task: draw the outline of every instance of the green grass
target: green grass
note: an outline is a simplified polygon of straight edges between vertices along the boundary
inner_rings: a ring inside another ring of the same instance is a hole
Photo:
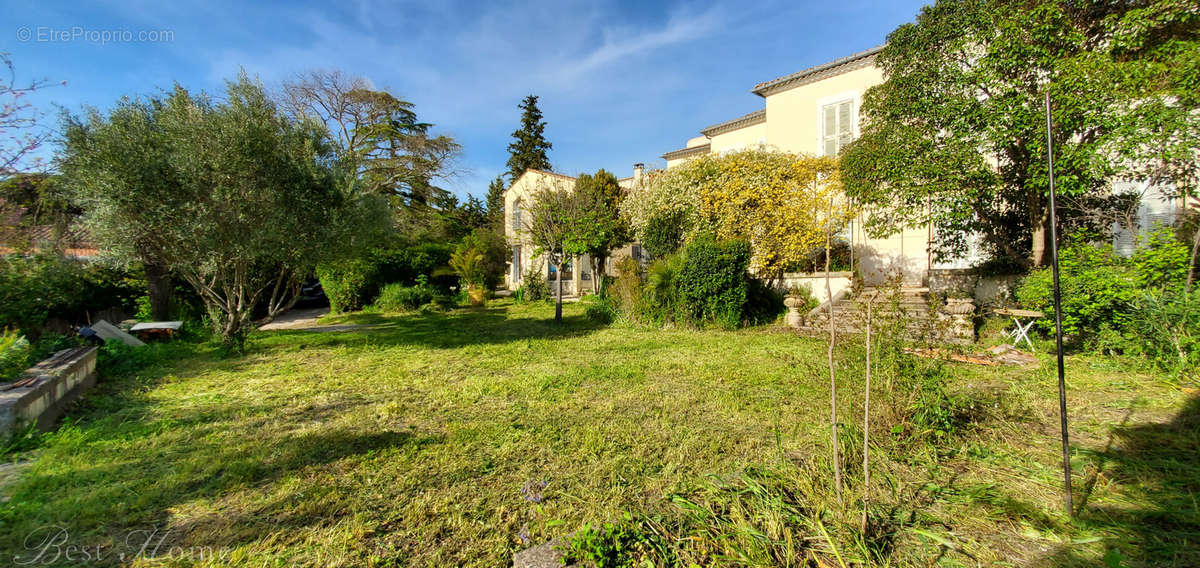
[[[256,334],[242,358],[224,358],[212,347],[183,343],[154,346],[152,365],[103,379],[58,432],[42,437],[40,447],[11,457],[24,464],[4,489],[0,515],[0,561],[37,554],[25,549],[61,527],[72,545],[108,555],[95,565],[116,564],[122,551],[137,565],[508,566],[513,551],[607,521],[618,521],[652,536],[646,549],[662,544],[714,565],[860,561],[897,565],[1095,565],[1104,559],[1128,565],[1200,565],[1200,402],[1180,389],[1123,361],[1082,356],[1069,359],[1079,520],[1071,521],[1060,510],[1056,388],[1049,358],[1037,369],[931,366],[964,404],[953,435],[938,438],[904,421],[910,395],[878,374],[873,396],[872,528],[864,535],[855,528],[861,496],[861,349],[850,340],[839,352],[842,419],[849,483],[844,512],[832,498],[828,459],[828,382],[823,342],[768,327],[734,332],[605,327],[586,321],[580,304],[567,304],[564,325],[553,324],[551,305],[500,302],[483,309],[424,315],[354,314],[327,318],[329,324],[370,324],[357,330],[322,333],[287,331]],[[137,556],[147,538],[158,545],[158,561]],[[80,565],[59,550],[58,565]]]

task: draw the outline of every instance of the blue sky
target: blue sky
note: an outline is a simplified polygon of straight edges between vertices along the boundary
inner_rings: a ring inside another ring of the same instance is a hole
[[[213,1],[83,3],[43,1],[5,3],[0,9],[0,51],[10,52],[20,80],[40,77],[67,84],[44,89],[30,100],[49,112],[56,104],[75,111],[86,105],[104,108],[122,96],[153,94],[178,82],[189,89],[220,93],[224,81],[244,68],[271,88],[299,71],[338,67],[414,103],[420,118],[455,138],[465,147],[454,176],[442,184],[461,196],[485,193],[487,182],[505,169],[507,143],[518,122],[517,104],[526,93],[540,95],[555,170],[569,174],[605,168],[627,177],[635,161],[662,167],[661,153],[680,147],[702,127],[762,108],[762,100],[748,91],[754,84],[880,44],[892,29],[914,18],[923,2],[846,0],[712,3],[664,2],[334,2],[259,4]],[[170,41],[98,42],[101,31],[170,32]],[[45,42],[54,32],[67,37]]]

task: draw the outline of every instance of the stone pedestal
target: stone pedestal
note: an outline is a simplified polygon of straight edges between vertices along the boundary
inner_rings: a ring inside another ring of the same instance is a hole
[[[961,342],[973,342],[975,338],[973,318],[976,309],[972,298],[947,298],[944,310],[950,321],[948,333],[950,341]]]
[[[784,303],[787,308],[786,323],[789,327],[796,328],[800,328],[804,322],[804,315],[800,312],[800,308],[804,306],[804,300],[798,296],[789,296],[785,297]]]

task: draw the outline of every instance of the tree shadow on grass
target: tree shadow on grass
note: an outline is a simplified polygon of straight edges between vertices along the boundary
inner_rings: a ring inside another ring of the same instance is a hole
[[[602,329],[604,325],[580,315],[564,315],[562,323],[555,322],[552,318],[522,316],[514,318],[504,306],[489,308],[464,309],[445,314],[440,313],[403,315],[353,314],[339,318],[339,324],[363,325],[361,328],[322,332],[307,330],[284,330],[272,332],[269,342],[274,343],[283,337],[292,342],[296,337],[304,337],[305,343],[327,345],[346,343],[360,343],[366,338],[372,344],[416,345],[441,349],[450,349],[473,345],[502,344],[531,339],[557,339],[581,337]]]
[[[105,548],[132,556],[151,535],[169,548],[175,541],[218,547],[233,547],[269,538],[280,531],[336,522],[340,512],[323,510],[301,514],[293,510],[304,498],[283,482],[309,478],[345,459],[366,458],[389,452],[413,452],[442,442],[443,437],[402,425],[336,423],[339,417],[354,410],[355,401],[303,407],[239,406],[235,402],[176,407],[163,412],[156,401],[142,394],[178,369],[166,363],[136,375],[113,377],[101,384],[94,397],[74,409],[78,420],[45,447],[35,463],[9,491],[11,498],[0,511],[0,565],[28,560],[37,552],[29,550],[61,527],[70,545]],[[175,518],[177,511],[197,502],[216,512],[181,520]],[[75,565],[69,558],[40,559],[37,565]],[[205,365],[226,365],[231,362],[197,355]]]
[[[1105,564],[1112,566],[1200,566],[1200,397],[1192,397],[1170,422],[1114,428],[1114,445],[1097,455],[1101,475],[1108,478],[1114,487],[1119,487],[1123,498],[1131,505],[1087,504],[1085,500],[1078,521],[1088,528],[1120,535],[1105,540]],[[1095,565],[1095,560],[1083,557],[1070,546],[1062,546],[1043,562],[1048,566],[1076,566]]]

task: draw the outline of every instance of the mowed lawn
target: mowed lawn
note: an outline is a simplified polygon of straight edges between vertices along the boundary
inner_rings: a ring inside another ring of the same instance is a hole
[[[506,566],[514,551],[632,512],[667,511],[667,496],[708,479],[766,465],[782,467],[827,450],[829,402],[824,342],[770,327],[733,332],[605,327],[584,319],[582,306],[567,305],[564,325],[553,323],[551,305],[515,305],[504,300],[486,309],[424,315],[361,314],[328,319],[366,327],[337,332],[281,331],[256,334],[245,357],[224,359],[209,347],[186,344],[156,346],[161,358],[137,372],[108,377],[71,412],[70,422],[9,468],[0,518],[0,564],[48,560],[61,565]],[[951,388],[1000,409],[935,450],[883,463],[877,481],[899,523],[892,546],[895,565],[938,559],[952,565],[1043,565],[1098,562],[1104,554],[1161,561],[1195,558],[1178,538],[1195,538],[1197,486],[1200,444],[1192,430],[1199,408],[1178,385],[1105,359],[1071,358],[1077,477],[1089,514],[1072,524],[1059,512],[1056,397],[1049,358],[1038,368],[950,366]],[[843,422],[861,421],[861,350],[841,351]],[[1155,520],[1166,513],[1172,543],[1154,544]],[[85,563],[61,553],[69,544],[90,555]],[[67,540],[49,552],[37,552],[53,534]],[[1157,460],[1154,445],[1169,445],[1166,464]]]

